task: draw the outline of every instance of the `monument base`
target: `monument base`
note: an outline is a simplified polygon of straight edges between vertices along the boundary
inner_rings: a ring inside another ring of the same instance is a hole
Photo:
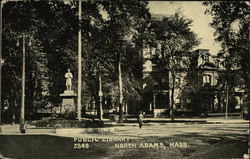
[[[61,114],[65,114],[63,113],[68,112],[76,111],[75,104],[75,98],[77,95],[73,92],[75,91],[71,91],[65,90],[63,94],[60,94],[61,98],[62,96],[62,100],[61,111],[60,109]]]

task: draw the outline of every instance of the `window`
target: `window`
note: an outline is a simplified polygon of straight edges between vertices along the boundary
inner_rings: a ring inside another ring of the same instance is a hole
[[[211,75],[206,74],[204,75],[203,76],[203,85],[206,86],[211,86]]]
[[[207,55],[202,55],[201,57],[203,61],[204,62],[205,62],[209,61],[209,56]]]
[[[209,61],[209,59],[208,55],[205,55],[204,57],[204,61],[207,61],[205,62]]]

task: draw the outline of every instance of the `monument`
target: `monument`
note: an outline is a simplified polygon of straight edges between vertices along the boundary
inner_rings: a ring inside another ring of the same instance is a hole
[[[62,114],[66,112],[76,111],[74,110],[76,110],[75,105],[75,97],[77,96],[74,92],[73,90],[72,92],[72,80],[73,76],[71,72],[70,73],[70,69],[67,70],[69,71],[65,74],[66,82],[66,90],[63,91],[65,92],[59,95],[62,97],[62,98],[61,114]]]

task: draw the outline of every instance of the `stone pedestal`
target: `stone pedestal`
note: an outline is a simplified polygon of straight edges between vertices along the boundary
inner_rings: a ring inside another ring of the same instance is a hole
[[[60,110],[61,114],[62,114],[66,112],[76,111],[75,102],[75,98],[77,95],[73,92],[75,91],[69,91],[65,90],[64,93],[60,94],[61,98],[62,96],[62,101],[61,112]]]

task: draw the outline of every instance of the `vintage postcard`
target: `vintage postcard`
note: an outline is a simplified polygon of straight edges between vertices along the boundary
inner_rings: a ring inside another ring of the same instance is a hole
[[[190,159],[249,159],[250,148],[249,143],[249,58],[249,23],[250,3],[246,1],[150,1],[130,0],[126,1],[118,0],[1,0],[0,17],[0,158],[7,159]]]

